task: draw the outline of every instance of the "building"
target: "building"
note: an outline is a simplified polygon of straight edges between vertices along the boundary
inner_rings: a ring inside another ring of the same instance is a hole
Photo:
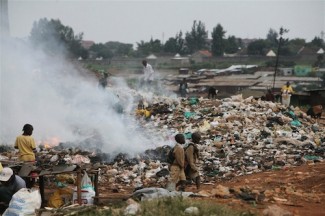
[[[210,51],[206,50],[201,50],[196,52],[191,56],[191,60],[192,60],[197,63],[202,62],[209,61],[211,59],[212,55],[212,53]]]

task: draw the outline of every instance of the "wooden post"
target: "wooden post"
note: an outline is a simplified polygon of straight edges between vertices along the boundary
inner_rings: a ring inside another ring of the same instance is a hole
[[[83,204],[82,203],[81,198],[81,171],[80,167],[77,171],[77,200],[79,205]]]
[[[39,176],[39,186],[41,198],[41,207],[44,207],[45,205],[44,190],[44,176],[42,175],[43,176]]]
[[[94,184],[95,194],[96,199],[95,197],[94,202],[96,206],[98,203],[98,199],[99,201],[98,196],[99,198],[98,183],[98,175],[99,171],[97,169],[95,172]]]

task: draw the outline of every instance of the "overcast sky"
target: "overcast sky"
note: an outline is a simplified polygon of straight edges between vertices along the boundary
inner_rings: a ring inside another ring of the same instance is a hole
[[[183,0],[173,1],[160,1],[156,0],[146,1],[131,0],[127,1],[97,0],[33,0],[9,0],[8,9],[11,35],[15,37],[28,37],[34,21],[44,17],[56,19],[60,19],[63,24],[72,27],[76,33],[84,32],[84,40],[92,40],[96,42],[116,41],[134,44],[141,41],[148,41],[152,38],[165,42],[170,37],[174,37],[178,31],[186,32],[191,30],[194,20],[199,20],[204,23],[210,39],[213,28],[220,22],[226,32],[226,36],[232,35],[242,38],[265,38],[270,28],[277,30],[282,26],[290,30],[285,36],[291,39],[296,38],[302,38],[310,41],[316,36],[321,37],[321,31],[325,31],[325,0],[307,0],[303,1],[297,0],[289,1],[259,0],[251,1],[245,0],[229,1],[208,1],[204,0],[196,1],[187,1]]]

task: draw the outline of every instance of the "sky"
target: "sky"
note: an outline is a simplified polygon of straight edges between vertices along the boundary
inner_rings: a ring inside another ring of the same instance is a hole
[[[163,43],[180,31],[185,33],[190,31],[194,20],[203,21],[210,39],[213,28],[220,23],[226,32],[226,37],[232,35],[242,38],[265,38],[270,28],[279,31],[280,26],[290,30],[284,36],[290,39],[301,38],[311,41],[316,36],[321,38],[321,31],[325,32],[325,0],[298,0],[286,1],[264,0],[230,0],[226,1],[212,0],[189,1],[185,0],[171,0],[167,1],[151,0],[143,1],[131,0],[127,1],[119,0],[37,0],[8,0],[9,23],[11,36],[25,38],[29,36],[33,23],[41,18],[60,19],[63,24],[72,27],[76,33],[84,32],[83,39],[101,43],[112,41],[135,44],[142,40],[146,42],[152,38],[161,40]]]

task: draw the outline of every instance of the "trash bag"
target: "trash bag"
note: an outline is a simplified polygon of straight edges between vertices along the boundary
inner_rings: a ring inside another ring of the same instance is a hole
[[[13,216],[11,215],[19,216],[32,215],[36,215],[35,210],[40,208],[41,206],[41,196],[38,190],[31,190],[26,188],[22,188],[14,194],[9,204],[9,206],[5,212],[4,212],[3,216]]]
[[[300,121],[296,119],[296,120],[291,121],[291,123],[290,123],[292,126],[299,127],[302,125]]]

